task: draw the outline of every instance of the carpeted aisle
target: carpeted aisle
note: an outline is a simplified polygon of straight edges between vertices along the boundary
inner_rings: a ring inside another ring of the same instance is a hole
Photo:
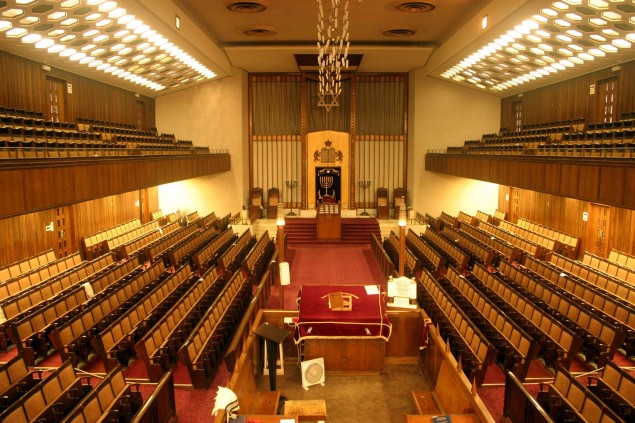
[[[291,284],[285,288],[285,309],[297,309],[296,297],[302,285],[362,285],[377,284],[385,288],[386,281],[372,254],[369,246],[360,244],[299,244],[287,247],[286,258],[290,265],[291,279]],[[273,286],[269,304],[269,308],[279,308],[278,286]]]

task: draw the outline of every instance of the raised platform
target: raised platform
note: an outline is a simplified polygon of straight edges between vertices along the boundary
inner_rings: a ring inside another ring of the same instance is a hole
[[[313,218],[301,218],[292,218],[286,219],[285,231],[288,244],[309,243],[323,242],[332,243],[365,244],[369,244],[371,233],[381,238],[381,233],[378,221],[373,218],[341,218],[341,239],[338,241],[326,241],[318,240],[317,233],[317,219]]]

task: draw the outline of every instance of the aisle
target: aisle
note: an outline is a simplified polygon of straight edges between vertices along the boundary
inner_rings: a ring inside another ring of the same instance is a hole
[[[301,285],[359,285],[376,284],[386,287],[386,281],[368,245],[344,244],[303,244],[295,246],[291,246],[287,248],[286,258],[290,266],[291,284],[285,288],[285,309],[296,309],[296,299]],[[278,285],[272,287],[269,308],[279,308]]]

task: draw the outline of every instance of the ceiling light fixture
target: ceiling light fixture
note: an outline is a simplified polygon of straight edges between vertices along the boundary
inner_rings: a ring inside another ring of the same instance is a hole
[[[133,15],[129,14],[126,9],[118,6],[116,1],[96,0],[16,0],[12,2],[0,2],[0,37],[18,39],[25,45],[33,49],[62,57],[78,66],[82,65],[96,69],[157,91],[202,79],[210,79],[216,76],[214,72],[165,38]],[[142,60],[134,61],[121,57],[132,53],[138,46],[140,38],[144,39],[144,44]],[[169,60],[165,60],[167,45],[175,47],[169,53]],[[154,64],[162,64],[162,69],[153,68]],[[132,73],[143,76],[128,78]]]
[[[327,112],[333,107],[339,106],[339,97],[341,93],[341,72],[348,68],[348,52],[350,44],[348,29],[349,25],[348,10],[349,0],[330,0],[331,8],[325,13],[322,0],[318,0],[318,14],[317,37],[319,76],[318,105],[325,108]]]
[[[618,0],[562,0],[553,2],[547,7],[507,31],[494,40],[441,73],[442,77],[481,88],[500,92],[543,76],[552,75],[619,52],[633,47],[635,36],[632,32],[632,25],[635,21],[635,8],[623,7],[623,2]],[[516,70],[508,73],[508,67]]]

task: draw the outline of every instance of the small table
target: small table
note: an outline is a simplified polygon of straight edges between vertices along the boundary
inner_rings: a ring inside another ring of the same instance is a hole
[[[290,333],[289,331],[267,323],[263,323],[258,329],[256,329],[254,333],[265,340],[269,373],[270,391],[276,391],[276,371],[277,353],[279,346]]]

